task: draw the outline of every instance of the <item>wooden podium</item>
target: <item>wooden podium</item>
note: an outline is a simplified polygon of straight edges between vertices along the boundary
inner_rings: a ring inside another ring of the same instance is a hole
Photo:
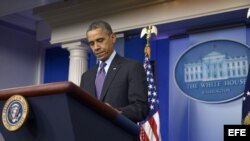
[[[139,140],[139,128],[136,124],[125,117],[117,113],[117,112],[88,94],[79,87],[70,82],[55,82],[57,83],[52,83],[23,87],[0,90],[0,103],[1,113],[7,99],[13,95],[22,95],[27,101],[29,105],[29,112],[27,120],[19,130],[12,132],[7,130],[3,125],[2,117],[0,123],[0,131],[5,139],[5,141],[119,141],[132,141]]]

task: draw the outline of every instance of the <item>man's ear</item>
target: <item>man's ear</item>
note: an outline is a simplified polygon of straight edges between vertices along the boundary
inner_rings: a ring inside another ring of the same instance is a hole
[[[115,43],[116,41],[116,34],[114,33],[111,34],[112,42]]]

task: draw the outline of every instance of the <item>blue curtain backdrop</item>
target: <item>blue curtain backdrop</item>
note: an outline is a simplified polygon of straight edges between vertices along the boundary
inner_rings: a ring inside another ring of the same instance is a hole
[[[124,56],[128,58],[134,59],[142,63],[143,65],[144,57],[144,49],[146,42],[147,41],[143,38],[142,40],[139,36],[140,35],[135,35],[137,36],[133,36],[125,37],[125,41]]]
[[[69,52],[65,49],[60,48],[62,47],[52,47],[54,48],[50,48],[46,49],[45,58],[45,62],[44,79],[44,83],[56,82],[60,81],[64,81],[68,80],[68,76],[69,60]]]
[[[92,53],[88,53],[88,68],[91,68],[96,65],[97,61],[97,59],[93,53],[91,52]]]
[[[161,131],[162,139],[163,141],[167,141],[168,137],[168,124],[169,118],[168,120],[169,96],[169,64],[169,40],[167,39],[161,39],[159,40],[153,40],[151,44],[152,54],[152,59],[155,59],[156,65],[155,75],[157,83],[157,87],[159,96],[160,104],[160,113]]]

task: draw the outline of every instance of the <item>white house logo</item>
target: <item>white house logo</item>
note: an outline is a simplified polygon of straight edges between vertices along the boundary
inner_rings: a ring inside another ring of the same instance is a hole
[[[209,41],[198,44],[192,47],[183,54],[179,59],[175,67],[175,79],[177,85],[185,95],[193,99],[205,102],[214,103],[225,102],[236,99],[242,95],[245,87],[246,79],[248,73],[248,69],[250,56],[250,48],[246,45],[234,41],[226,40],[212,40],[214,41]]]

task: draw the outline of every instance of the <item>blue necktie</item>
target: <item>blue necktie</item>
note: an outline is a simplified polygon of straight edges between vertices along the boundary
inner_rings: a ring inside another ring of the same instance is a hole
[[[96,86],[96,95],[98,99],[100,99],[103,85],[105,79],[106,73],[104,68],[106,65],[105,61],[104,63],[103,61],[100,65],[100,68],[96,76],[95,84]]]

